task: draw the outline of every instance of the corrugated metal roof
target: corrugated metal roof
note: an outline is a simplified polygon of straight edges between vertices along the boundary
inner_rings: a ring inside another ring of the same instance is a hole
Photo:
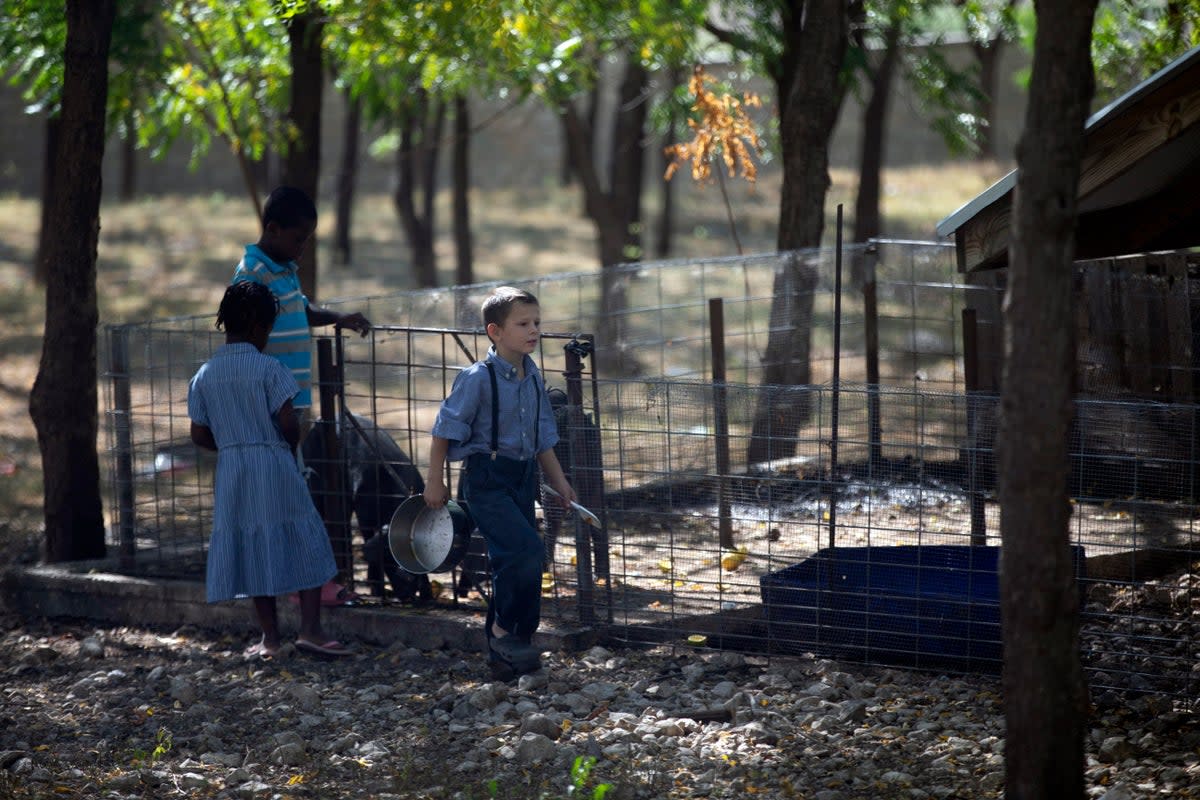
[[[1090,116],[1085,125],[1085,132],[1092,132],[1118,116],[1144,96],[1182,72],[1194,66],[1194,62],[1200,61],[1200,45],[1188,51],[1121,96]],[[1015,185],[1018,172],[1014,169],[967,203],[939,222],[936,227],[938,237],[947,237],[980,212],[1009,193]]]

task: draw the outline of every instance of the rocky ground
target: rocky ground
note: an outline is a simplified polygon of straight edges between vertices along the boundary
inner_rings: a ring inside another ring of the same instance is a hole
[[[509,683],[493,682],[478,653],[359,647],[356,655],[333,661],[316,660],[289,648],[269,663],[244,658],[247,641],[199,629],[96,628],[88,623],[0,616],[0,798],[567,798],[769,797],[826,800],[909,798],[987,798],[1003,796],[1004,729],[996,679],[864,668],[808,658],[765,659],[705,650],[620,650],[598,647],[580,654],[550,653],[542,671]],[[1200,721],[1159,694],[1119,700],[1109,692],[1089,720],[1086,773],[1090,796],[1113,800],[1200,797]]]

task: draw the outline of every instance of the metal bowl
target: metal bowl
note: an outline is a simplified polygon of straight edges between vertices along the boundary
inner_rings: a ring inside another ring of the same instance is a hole
[[[402,569],[413,574],[425,574],[451,571],[460,562],[468,547],[473,524],[467,509],[454,501],[439,509],[429,509],[421,495],[415,495],[406,499],[395,511],[387,530],[389,548],[393,558]]]

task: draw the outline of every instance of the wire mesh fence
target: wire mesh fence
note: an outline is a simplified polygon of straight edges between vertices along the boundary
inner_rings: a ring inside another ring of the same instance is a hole
[[[879,242],[845,251],[843,295],[836,298],[833,252],[623,266],[605,281],[590,272],[517,283],[541,298],[545,334],[537,357],[549,388],[563,390],[560,454],[584,505],[597,512],[599,528],[546,502],[540,511],[548,558],[542,585],[547,619],[601,625],[616,639],[785,653],[816,652],[851,660],[951,670],[997,671],[1000,665],[997,575],[1000,564],[994,459],[998,397],[978,375],[996,372],[1000,286],[966,283],[953,271],[952,249],[920,243]],[[1081,373],[1104,331],[1104,352],[1119,354],[1107,391],[1079,397],[1072,439],[1072,542],[1084,612],[1081,643],[1092,686],[1098,691],[1156,691],[1194,698],[1200,676],[1195,523],[1196,406],[1180,399],[1182,356],[1177,346],[1137,347],[1141,334],[1109,331],[1094,311],[1080,313]],[[326,417],[333,419],[337,454],[313,450],[305,465],[326,476],[335,461],[347,469],[339,486],[314,486],[314,496],[345,503],[330,528],[347,579],[368,590],[373,585],[360,551],[364,536],[376,535],[425,470],[431,423],[458,370],[484,354],[487,343],[476,318],[489,285],[350,300],[378,324],[367,338],[327,339],[318,349]],[[186,382],[220,341],[208,317],[112,328],[107,337],[113,540],[130,569],[176,575],[202,573],[214,462],[187,444]],[[789,273],[806,273],[804,307],[784,318],[808,325],[810,381],[800,386],[760,386]],[[776,417],[774,403],[806,410],[795,430],[777,431],[770,461],[751,459],[756,417]],[[479,593],[456,573],[439,577],[437,604],[478,608]],[[1162,298],[1178,305],[1178,269],[1168,285],[1147,279],[1143,299],[1121,301],[1150,319]],[[624,338],[619,353],[605,348],[595,330],[618,330]],[[1083,288],[1115,284],[1113,264],[1103,281],[1080,270]],[[1158,391],[1130,362],[1148,358],[1145,375],[1170,378]],[[714,307],[721,310],[723,330],[713,332]],[[1180,337],[1177,307],[1170,330]]]

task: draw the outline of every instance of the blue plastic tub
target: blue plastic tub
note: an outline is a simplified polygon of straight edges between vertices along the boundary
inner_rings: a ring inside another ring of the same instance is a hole
[[[1002,653],[997,567],[999,547],[937,546],[908,546],[835,547],[821,550],[805,561],[761,577],[760,586],[770,640],[775,650],[785,652],[812,652],[845,660],[923,668],[1000,672]],[[1082,562],[1082,548],[1074,548],[1077,576]]]

